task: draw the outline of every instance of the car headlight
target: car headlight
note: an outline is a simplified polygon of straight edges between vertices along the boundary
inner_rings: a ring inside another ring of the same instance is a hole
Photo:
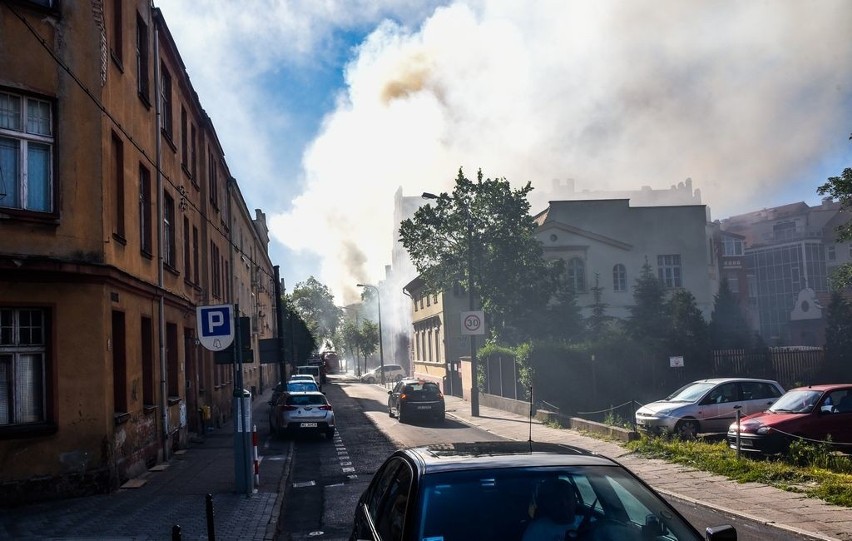
[[[755,433],[758,434],[763,435],[769,433],[772,429],[768,426],[761,426],[755,430]]]

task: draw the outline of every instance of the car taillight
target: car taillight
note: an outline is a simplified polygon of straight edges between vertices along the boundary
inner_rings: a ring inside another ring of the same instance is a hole
[[[328,411],[332,411],[332,409],[333,409],[331,405],[321,405],[323,406],[319,406],[318,409]]]
[[[407,395],[405,393],[401,393],[399,399],[402,400],[407,400]]]

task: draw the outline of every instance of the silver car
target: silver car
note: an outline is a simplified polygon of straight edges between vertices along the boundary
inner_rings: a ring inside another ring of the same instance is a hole
[[[270,417],[270,430],[281,436],[299,433],[324,433],[329,441],[333,438],[336,428],[335,415],[332,407],[323,393],[319,392],[285,392],[279,398]]]
[[[736,420],[737,409],[742,416],[763,411],[769,408],[785,391],[779,383],[773,380],[746,378],[715,378],[696,381],[682,387],[664,399],[644,405],[637,410],[635,416],[637,428],[651,434],[671,433],[686,439],[694,438],[698,433],[725,433],[729,425]]]

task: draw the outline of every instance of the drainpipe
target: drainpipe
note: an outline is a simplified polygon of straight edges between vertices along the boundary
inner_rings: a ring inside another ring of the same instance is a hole
[[[162,115],[160,97],[161,88],[160,73],[159,40],[159,31],[152,15],[155,30],[154,35],[154,61],[155,93],[154,97],[156,116],[155,130],[156,150],[157,194],[157,220],[159,263],[158,267],[159,315],[158,335],[160,348],[160,406],[162,414],[162,449],[164,462],[169,458],[169,448],[168,444],[169,432],[169,416],[167,396],[167,375],[165,315],[164,296],[164,250],[163,213],[162,141],[162,137],[160,128]]]

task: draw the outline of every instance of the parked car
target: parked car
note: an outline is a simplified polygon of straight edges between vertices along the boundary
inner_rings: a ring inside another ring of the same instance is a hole
[[[291,380],[287,382],[278,382],[275,387],[274,386],[268,405],[273,406],[277,403],[278,399],[283,392],[295,392],[320,391],[319,387],[315,382],[304,379],[300,379],[298,380]]]
[[[312,364],[297,366],[296,369],[296,374],[301,375],[306,374],[314,376],[315,379],[319,385],[325,384],[326,380],[321,360],[318,361],[319,364]]]
[[[797,439],[804,439],[811,442],[829,441],[839,449],[848,453],[852,452],[852,384],[825,384],[791,389],[776,401],[768,410],[743,417],[738,425],[736,421],[730,425],[727,435],[727,440],[730,447],[736,450],[738,437],[741,451],[759,454],[773,454],[785,451],[791,442]]]
[[[390,417],[396,416],[401,423],[415,417],[426,417],[442,423],[445,419],[445,402],[444,397],[438,385],[433,382],[412,378],[405,378],[396,383],[392,390],[388,391],[388,412]]]
[[[648,485],[615,460],[574,447],[558,444],[506,441],[440,444],[396,451],[379,468],[357,503],[350,539],[439,540],[447,541],[486,540],[522,540],[529,527],[532,537],[544,539],[653,539],[659,541],[698,541],[704,538],[682,515]],[[546,537],[535,537],[532,529],[561,502],[548,489],[556,484],[564,489],[562,496],[573,501],[569,516],[565,516],[561,528],[552,521],[548,527],[559,531]],[[714,541],[736,539],[736,530],[730,525],[707,529],[706,538]]]
[[[310,374],[293,374],[288,381],[288,383],[295,382],[311,382],[317,385],[320,390],[322,389],[321,381]]]
[[[379,367],[367,372],[361,376],[360,381],[372,384],[378,382],[382,382],[382,371],[384,371],[384,382],[397,382],[406,377],[406,373],[402,366],[397,364],[387,364],[383,367]]]
[[[671,433],[688,440],[700,433],[726,433],[730,423],[736,419],[737,408],[745,415],[767,410],[784,392],[782,386],[774,380],[746,378],[715,378],[696,381],[682,387],[664,399],[644,405],[635,412],[635,420],[638,429],[651,434]]]
[[[282,436],[303,433],[324,433],[329,441],[333,438],[336,428],[334,411],[324,394],[320,392],[298,392],[290,393],[286,392],[281,395],[270,416],[270,431]]]

